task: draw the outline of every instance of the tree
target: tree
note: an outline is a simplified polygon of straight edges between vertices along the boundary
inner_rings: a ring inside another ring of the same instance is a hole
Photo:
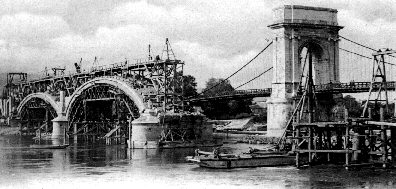
[[[345,97],[333,99],[335,100],[336,107],[342,107],[348,109],[348,113],[350,117],[360,117],[362,113],[363,109],[363,107],[361,103],[356,100],[353,96],[347,95]]]
[[[206,95],[210,96],[215,95],[221,93],[234,91],[235,90],[232,86],[229,80],[227,80],[219,78],[220,79],[215,78],[211,78],[206,82],[206,86],[204,90],[203,91],[204,95]]]
[[[225,101],[227,100],[213,101],[205,102],[202,106],[203,111],[204,109],[204,114],[210,118],[219,119],[227,119],[234,118],[238,115],[244,113],[251,113],[249,106],[251,103],[251,99],[247,99],[243,100],[233,100]],[[231,92],[235,90],[232,86],[229,80],[213,78],[211,78],[206,82],[206,86],[203,92],[203,96],[212,96],[220,94],[224,94],[226,92]]]
[[[183,85],[184,93],[184,97],[192,97],[197,95],[198,94],[197,91],[196,86],[197,88],[197,83],[195,77],[194,77],[190,75],[184,75],[183,78]]]

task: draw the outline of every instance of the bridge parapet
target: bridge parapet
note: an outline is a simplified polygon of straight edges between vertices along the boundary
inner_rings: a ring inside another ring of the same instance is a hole
[[[204,101],[223,100],[227,100],[248,98],[257,97],[270,97],[272,90],[271,88],[266,88],[264,89],[256,89],[242,90],[228,91],[220,93],[204,95],[188,99],[185,101],[194,102]],[[343,93],[356,93],[369,92],[371,84],[371,82],[351,82],[347,83],[331,83],[319,85],[315,85],[315,93],[328,93],[332,94]],[[389,90],[396,90],[396,81],[390,81],[386,83],[386,86],[384,86],[379,82],[373,84],[373,91],[378,91],[382,86],[382,88],[386,87],[388,91]],[[300,91],[304,91],[304,89],[300,87]]]
[[[272,89],[270,88],[265,88],[263,89],[255,89],[241,90],[227,91],[219,93],[213,94],[203,95],[196,97],[188,99],[185,101],[194,102],[202,101],[221,100],[228,100],[241,98],[245,98],[264,97],[269,97],[271,94]]]
[[[367,92],[370,90],[371,82],[351,82],[347,83],[332,83],[320,85],[315,85],[315,92],[320,93],[354,93]],[[384,87],[383,84],[379,82],[373,83],[373,90],[376,91],[380,89],[381,87],[383,88],[387,87],[387,90],[395,90],[395,84],[394,80],[389,82],[388,81]]]

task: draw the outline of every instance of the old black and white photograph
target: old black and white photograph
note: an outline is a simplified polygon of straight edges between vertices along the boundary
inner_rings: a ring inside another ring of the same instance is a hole
[[[47,189],[60,188],[99,189],[136,188],[209,189],[258,188],[262,189],[327,188],[396,188],[396,0],[0,0],[0,189]]]

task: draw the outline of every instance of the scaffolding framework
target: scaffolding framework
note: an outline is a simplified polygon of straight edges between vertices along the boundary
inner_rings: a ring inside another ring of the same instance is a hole
[[[385,64],[386,66],[385,57],[386,55],[390,55],[394,53],[396,53],[396,51],[387,49],[383,50],[384,51],[379,50],[371,55],[373,55],[373,61],[372,80],[370,84],[370,87],[368,97],[364,105],[364,108],[361,117],[367,117],[366,113],[367,113],[369,106],[370,102],[374,103],[375,109],[380,104],[384,104],[385,106],[385,112],[389,112],[388,92],[386,76],[386,69]],[[375,88],[380,88],[375,92],[374,90]],[[374,98],[372,98],[372,95],[374,95]],[[372,94],[375,93],[377,94]]]

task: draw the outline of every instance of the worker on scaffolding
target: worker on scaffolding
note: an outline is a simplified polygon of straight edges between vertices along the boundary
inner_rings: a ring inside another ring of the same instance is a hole
[[[76,69],[76,73],[81,73],[81,67],[78,63],[74,63],[74,65]]]

